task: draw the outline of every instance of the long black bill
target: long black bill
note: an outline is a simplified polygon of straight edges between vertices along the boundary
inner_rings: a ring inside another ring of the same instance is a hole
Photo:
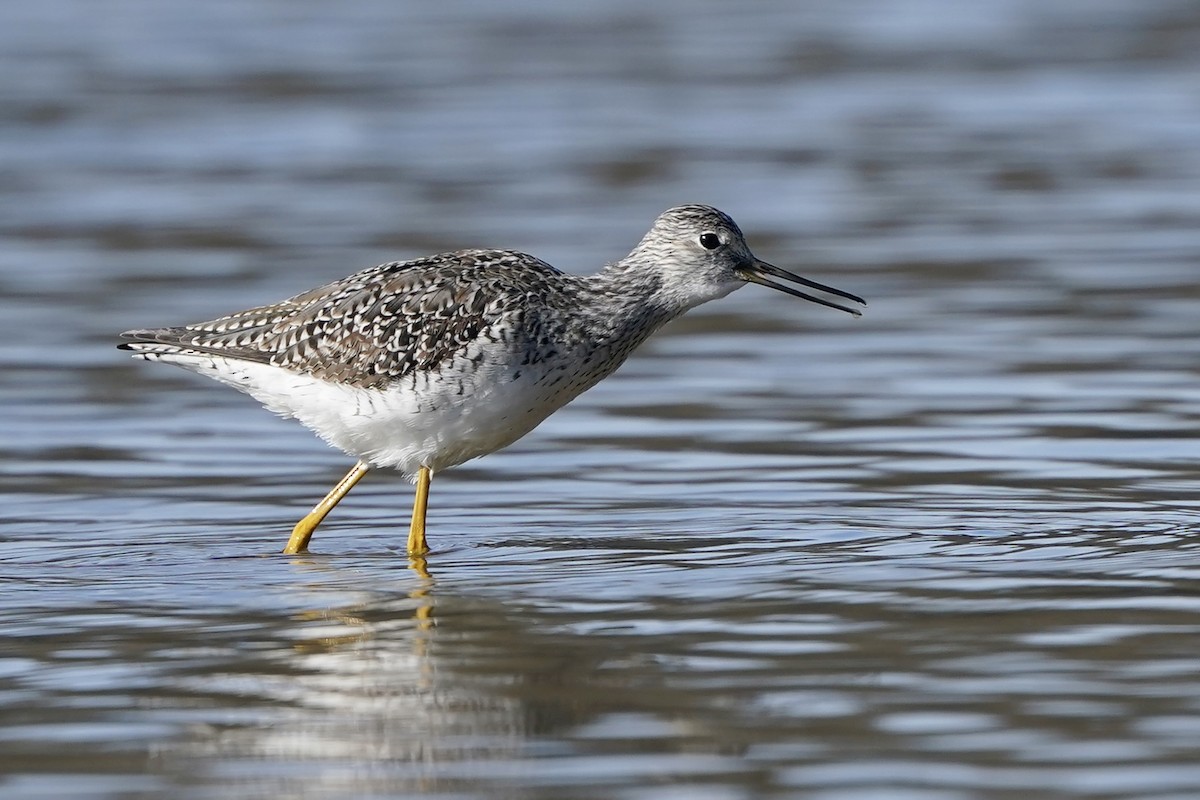
[[[855,316],[862,316],[860,310],[817,297],[789,286],[778,283],[767,278],[768,275],[799,284],[818,291],[847,299],[865,306],[867,302],[859,296],[809,280],[755,258],[754,264],[741,270],[742,277],[749,282],[760,284],[809,301],[846,312]]]

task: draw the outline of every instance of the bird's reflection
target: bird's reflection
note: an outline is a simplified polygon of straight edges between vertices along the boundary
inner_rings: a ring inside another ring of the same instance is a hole
[[[378,634],[377,624],[361,612],[365,607],[312,609],[296,612],[295,619],[305,622],[335,621],[346,629],[344,633],[333,635],[322,635],[296,641],[293,646],[297,652],[328,652],[344,646],[369,641]],[[413,603],[411,618],[414,632],[429,632],[435,627],[434,605],[435,601],[434,589],[436,582],[428,566],[428,559],[422,555],[410,555],[408,565],[418,578],[406,594]],[[323,560],[306,554],[291,558],[291,563],[298,568],[337,575],[340,569]],[[413,636],[414,654],[424,655],[428,645],[428,638],[424,636]]]
[[[427,560],[423,555],[411,555],[409,559],[410,567],[418,576],[419,580],[407,594],[416,604],[413,614],[414,626],[416,634],[413,638],[414,652],[423,666],[428,664],[430,637],[435,626],[434,607],[434,593],[435,581],[428,569]]]
[[[462,562],[440,569],[424,557],[412,557],[401,570],[394,560],[369,557],[329,558],[303,556],[289,561],[293,582],[285,588],[290,597],[308,597],[310,608],[289,616],[257,621],[260,641],[280,643],[269,659],[247,659],[230,678],[236,687],[238,708],[258,708],[261,722],[199,734],[191,749],[208,757],[271,759],[314,765],[332,762],[386,764],[405,790],[427,790],[429,777],[451,772],[465,765],[517,762],[531,739],[565,736],[609,715],[655,719],[661,733],[694,741],[698,732],[677,726],[695,702],[712,712],[709,694],[673,689],[659,659],[638,657],[630,647],[641,640],[589,635],[596,620],[583,611],[575,618],[557,607],[527,602],[511,585],[493,585],[491,593]],[[355,788],[367,794],[381,787],[364,784]]]

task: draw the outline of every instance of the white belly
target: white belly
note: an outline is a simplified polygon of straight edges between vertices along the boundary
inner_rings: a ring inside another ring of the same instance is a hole
[[[522,437],[552,413],[603,376],[570,376],[562,367],[514,368],[509,359],[499,359],[500,367],[483,358],[477,365],[464,358],[436,376],[418,373],[385,389],[367,389],[321,381],[311,376],[268,365],[210,356],[177,355],[159,357],[248,393],[269,409],[283,416],[294,418],[332,445],[377,467],[394,467],[412,478],[422,465],[436,472],[499,449]]]

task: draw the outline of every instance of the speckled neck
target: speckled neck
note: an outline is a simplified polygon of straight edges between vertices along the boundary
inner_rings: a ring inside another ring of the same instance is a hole
[[[599,332],[604,343],[619,349],[636,347],[661,326],[686,310],[672,308],[662,301],[662,278],[653,270],[628,258],[607,266],[599,272],[583,279],[585,288],[578,298],[587,310],[588,323],[594,335]]]

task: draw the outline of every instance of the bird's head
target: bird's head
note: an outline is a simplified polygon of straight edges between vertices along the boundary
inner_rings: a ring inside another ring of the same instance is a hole
[[[703,205],[685,205],[670,209],[659,216],[643,239],[624,261],[643,265],[657,272],[663,283],[663,291],[685,306],[690,307],[724,296],[747,283],[757,283],[806,300],[860,316],[861,310],[819,297],[772,279],[777,279],[865,305],[865,301],[856,295],[804,278],[760,260],[751,252],[739,227],[728,215],[712,207]]]

